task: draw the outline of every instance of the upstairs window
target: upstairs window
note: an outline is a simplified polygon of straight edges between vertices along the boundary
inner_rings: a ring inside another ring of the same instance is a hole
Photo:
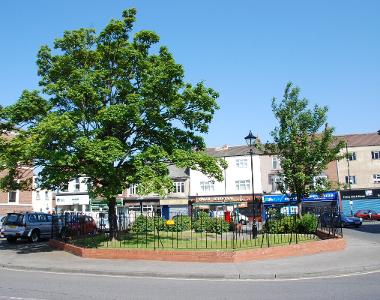
[[[345,176],[345,183],[348,184],[356,184],[356,176]]]
[[[75,192],[79,192],[80,190],[80,180],[81,179],[77,178],[75,180]]]
[[[137,185],[131,185],[128,190],[128,192],[130,195],[134,195],[137,194]]]
[[[281,183],[282,181],[281,176],[277,175],[269,175],[268,180],[268,182],[271,187],[271,192],[279,192],[281,189]]]
[[[376,174],[373,174],[373,183],[377,183],[376,184],[380,183],[380,173]]]
[[[245,191],[250,190],[251,187],[250,180],[239,180],[235,181],[235,186],[237,191]]]
[[[48,201],[49,199],[49,195],[48,191],[45,191],[45,201]]]
[[[36,191],[36,200],[39,201],[40,199],[40,191]]]
[[[209,192],[214,191],[214,182],[212,181],[204,181],[200,182],[201,191],[204,192]]]
[[[350,152],[349,154],[348,152],[348,157],[346,158],[350,161],[355,161],[356,159],[356,152]]]
[[[380,151],[373,151],[371,152],[372,156],[372,159],[377,159],[375,160],[380,159]]]
[[[10,191],[8,194],[8,202],[10,203],[14,203],[16,202],[17,192],[15,191]]]
[[[275,156],[273,157],[272,158],[272,169],[275,170],[279,169],[279,158]]]
[[[239,168],[247,168],[248,164],[248,163],[247,159],[236,159],[236,167]]]
[[[173,185],[173,192],[176,193],[184,193],[185,191],[184,185],[185,187],[185,185],[183,181],[181,182],[174,182]]]

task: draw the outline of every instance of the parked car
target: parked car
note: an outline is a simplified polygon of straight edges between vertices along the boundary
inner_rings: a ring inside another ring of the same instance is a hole
[[[8,213],[3,223],[3,233],[6,238],[8,242],[12,243],[19,239],[26,239],[32,242],[37,242],[41,238],[50,238],[52,231],[52,215],[45,213],[26,212],[24,213]]]
[[[361,210],[357,211],[354,215],[356,217],[362,218],[364,220],[376,220],[380,221],[380,214],[373,210],[369,210],[369,209],[367,210]]]
[[[342,227],[346,227],[353,226],[358,227],[362,225],[362,223],[363,219],[358,217],[353,217],[347,216],[343,213],[340,214],[340,219],[341,225]]]
[[[77,236],[91,234],[96,234],[97,232],[97,226],[95,221],[91,216],[83,215],[73,215],[69,214],[64,216],[64,225],[62,229],[61,234],[63,237],[73,236]]]
[[[0,237],[3,237],[3,229],[4,231],[3,227],[3,223],[6,217],[5,215],[1,215],[0,218]]]

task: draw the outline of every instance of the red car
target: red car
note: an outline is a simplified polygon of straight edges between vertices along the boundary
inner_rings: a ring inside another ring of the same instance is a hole
[[[362,218],[364,220],[376,220],[380,221],[380,214],[373,210],[359,210],[353,215],[356,217]]]
[[[65,225],[63,229],[62,230],[62,235],[65,236],[79,236],[91,234],[96,234],[97,232],[97,228],[95,220],[90,216],[83,215],[80,215],[76,216],[66,216],[65,219]]]

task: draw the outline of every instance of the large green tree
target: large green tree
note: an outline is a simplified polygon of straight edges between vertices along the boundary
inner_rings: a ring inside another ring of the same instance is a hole
[[[136,13],[135,9],[124,10],[121,20],[112,19],[98,35],[94,29],[81,29],[65,32],[63,37],[55,40],[53,50],[45,45],[39,50],[37,60],[40,91],[24,91],[16,104],[1,109],[1,128],[16,133],[11,139],[2,137],[1,144],[1,168],[9,172],[1,181],[2,188],[16,187],[22,183],[19,170],[21,165],[33,165],[39,172],[38,180],[41,187],[53,189],[80,175],[86,176],[91,196],[108,199],[111,234],[112,238],[117,227],[115,210],[116,196],[131,184],[138,184],[140,194],[155,193],[165,194],[172,186],[168,171],[168,163],[199,170],[221,181],[223,161],[207,156],[203,151],[205,144],[201,135],[208,132],[209,125],[218,106],[216,102],[218,95],[213,89],[207,87],[201,82],[194,85],[184,82],[184,68],[176,63],[172,55],[166,47],[151,47],[159,42],[159,37],[155,32],[143,30],[131,35]]]
[[[321,175],[322,172],[326,170],[328,163],[340,158],[340,151],[344,146],[344,142],[336,140],[333,135],[334,131],[334,127],[329,127],[327,123],[327,117],[328,107],[315,105],[312,109],[309,106],[309,101],[305,98],[300,98],[300,88],[294,87],[292,83],[287,83],[282,101],[278,102],[274,97],[272,101],[272,110],[278,122],[278,126],[273,130],[271,134],[274,140],[272,151],[279,156],[282,169],[281,173],[283,180],[283,192],[289,191],[291,195],[296,195],[300,217],[302,212],[302,197],[307,195],[314,190],[315,177]]]

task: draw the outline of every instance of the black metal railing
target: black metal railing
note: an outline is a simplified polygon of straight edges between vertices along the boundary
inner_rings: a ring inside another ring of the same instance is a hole
[[[298,243],[318,239],[316,235],[317,230],[322,231],[331,237],[342,236],[342,230],[340,224],[340,213],[335,210],[318,211],[304,214],[301,219],[296,215],[285,215],[276,210],[271,209],[266,211],[261,221],[254,224],[248,222],[240,215],[232,213],[228,222],[224,218],[212,217],[207,212],[198,212],[191,216],[178,214],[170,220],[164,220],[160,215],[153,212],[143,213],[134,211],[127,213],[120,212],[117,216],[116,238],[110,239],[108,217],[106,213],[102,213],[90,216],[77,213],[69,213],[57,215],[53,218],[52,237],[84,247],[95,248],[131,248],[164,249],[244,249],[266,247],[284,244]]]

